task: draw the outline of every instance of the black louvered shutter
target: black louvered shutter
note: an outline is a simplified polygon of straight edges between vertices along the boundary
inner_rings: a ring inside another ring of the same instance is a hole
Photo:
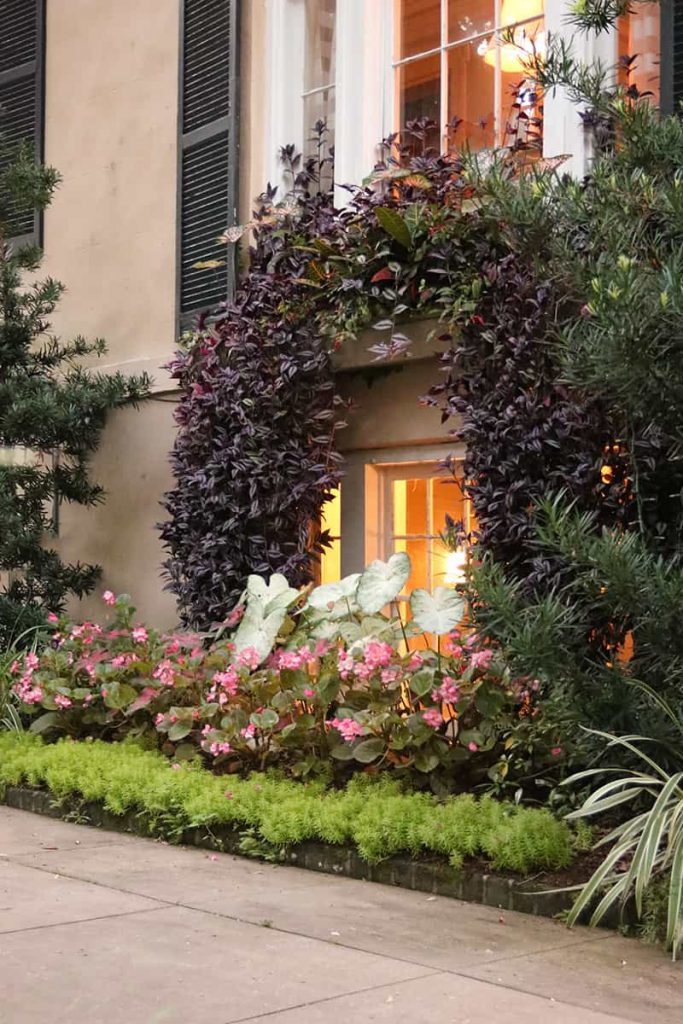
[[[233,247],[216,242],[226,227],[236,223],[238,133],[237,94],[239,48],[238,29],[238,0],[183,0],[182,53],[182,144],[180,204],[180,315],[186,322],[189,314],[212,308],[232,291],[234,284]],[[219,260],[223,264],[215,269],[197,268],[196,263]]]
[[[44,52],[44,0],[0,0],[0,167],[10,161],[16,146],[23,142],[30,144],[38,161],[43,159],[43,124],[42,112]],[[9,215],[9,239],[20,243],[41,242],[42,218],[38,210],[13,208]]]
[[[664,112],[681,114],[681,104],[683,100],[683,0],[661,0],[661,107]]]

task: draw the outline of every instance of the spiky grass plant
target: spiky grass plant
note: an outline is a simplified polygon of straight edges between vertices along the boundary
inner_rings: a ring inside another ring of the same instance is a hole
[[[673,749],[668,742],[638,735],[616,736],[597,731],[593,734],[606,740],[606,749],[618,747],[634,760],[634,768],[593,768],[577,773],[566,781],[571,784],[606,774],[613,776],[591,793],[581,808],[568,815],[571,820],[612,813],[623,804],[633,803],[635,813],[617,825],[597,843],[596,847],[610,847],[608,854],[581,891],[568,917],[568,925],[574,924],[584,912],[593,907],[590,924],[597,925],[614,906],[623,908],[629,898],[633,897],[638,918],[643,919],[645,894],[657,880],[668,878],[666,943],[675,961],[683,942],[683,770],[672,772],[663,768],[642,748],[647,744],[667,745],[669,757],[673,752],[683,768],[683,749]],[[639,682],[638,687],[645,691],[667,717],[678,735],[683,741],[683,725],[671,706],[651,688]]]

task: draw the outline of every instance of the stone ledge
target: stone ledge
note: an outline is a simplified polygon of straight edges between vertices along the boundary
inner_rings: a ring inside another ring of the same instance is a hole
[[[572,895],[567,892],[544,892],[541,884],[464,868],[457,871],[444,860],[417,860],[396,856],[374,864],[366,863],[353,849],[309,841],[288,848],[279,862],[304,869],[430,893],[436,895],[539,916],[553,917],[571,907]],[[160,836],[148,815],[133,811],[119,817],[97,803],[85,803],[75,798],[57,799],[49,791],[20,787],[6,787],[4,802],[9,807],[50,817],[148,838]],[[200,828],[185,830],[179,841],[186,845],[240,855],[240,833],[228,827],[222,826],[211,830]]]

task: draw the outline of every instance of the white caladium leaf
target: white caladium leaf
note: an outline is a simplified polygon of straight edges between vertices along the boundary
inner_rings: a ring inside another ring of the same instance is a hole
[[[374,614],[378,612],[401,592],[410,575],[411,565],[409,556],[404,552],[397,552],[390,557],[387,562],[379,560],[373,561],[362,574],[358,584],[357,595],[357,600],[362,611],[368,614]]]
[[[465,603],[463,598],[451,589],[443,587],[437,587],[433,595],[424,589],[417,589],[411,594],[410,603],[414,623],[423,631],[439,635],[447,634],[461,622],[464,612]]]
[[[247,580],[246,597],[247,603],[251,603],[254,599],[261,604],[265,617],[276,611],[285,610],[298,598],[298,591],[290,586],[284,576],[276,573],[272,575],[268,582],[260,576],[250,575]]]
[[[330,618],[337,618],[357,611],[356,595],[360,574],[356,573],[348,576],[339,581],[318,586],[310,594],[306,605],[307,609],[323,612]]]
[[[275,573],[268,582],[256,575],[249,576],[244,597],[246,606],[244,614],[232,639],[237,653],[249,648],[256,650],[262,662],[271,651],[285,619],[288,609],[299,596],[299,592],[288,584],[284,576]]]

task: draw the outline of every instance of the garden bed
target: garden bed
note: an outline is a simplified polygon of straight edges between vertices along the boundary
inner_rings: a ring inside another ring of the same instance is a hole
[[[398,791],[394,783],[364,781],[339,793],[263,775],[247,780],[215,775],[193,765],[174,766],[165,757],[130,744],[62,741],[51,745],[25,733],[0,735],[0,797],[9,806],[70,821],[240,855],[245,855],[351,878],[362,879],[533,914],[553,916],[569,908],[573,893],[547,891],[584,881],[594,868],[594,854],[578,849],[571,830],[546,812],[459,797],[440,802],[429,796]],[[528,864],[525,874],[509,869],[516,858]],[[496,852],[485,857],[484,847]]]

